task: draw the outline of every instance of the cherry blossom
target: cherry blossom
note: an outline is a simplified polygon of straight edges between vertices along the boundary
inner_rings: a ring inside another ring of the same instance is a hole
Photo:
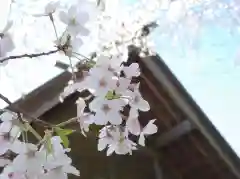
[[[13,114],[9,112],[4,112],[0,117],[0,118],[2,122],[0,125],[0,155],[6,154],[5,153],[9,150],[15,150],[20,142],[18,139],[20,137],[21,131],[19,127],[15,125],[14,126],[14,121],[17,120]]]
[[[116,83],[116,88],[115,86],[114,90],[116,94],[120,94],[124,95],[125,94],[127,89],[129,88],[131,81],[132,80],[127,78],[121,77],[115,79],[118,81]]]
[[[13,127],[14,128],[8,128],[8,132],[6,132],[7,128],[5,127],[4,126],[4,131],[1,130],[0,133],[0,146],[1,144],[0,151],[0,155],[1,155],[5,154],[8,150],[12,150],[12,151],[16,152],[17,146],[19,145],[20,141],[19,142],[17,138],[20,136],[19,130],[15,130],[17,129]],[[1,127],[2,129],[2,126]]]
[[[129,132],[135,135],[140,135],[141,131],[141,128],[140,123],[138,119],[138,115],[137,117],[129,117],[126,123],[126,127]]]
[[[46,153],[42,151],[38,151],[36,146],[32,144],[26,144],[25,146],[25,150],[22,154],[21,152],[16,158],[15,157],[12,164],[13,164],[14,171],[21,172],[27,172],[27,175],[32,176],[38,175],[42,173],[43,173],[43,166],[46,162]]]
[[[79,176],[80,174],[80,173],[76,168],[71,165],[72,160],[66,155],[64,149],[63,151],[60,143],[59,144],[60,139],[55,137],[51,139],[57,140],[56,141],[55,150],[53,150],[53,154],[47,156],[47,160],[45,164],[44,165],[44,169],[48,171],[44,174],[41,176],[48,179],[53,178],[67,178],[67,174],[70,173]],[[56,146],[60,147],[61,150],[56,150]]]
[[[16,172],[11,164],[9,165],[7,165],[4,169],[1,175],[0,176],[1,179],[26,179],[25,174],[25,172]]]
[[[77,103],[77,116],[78,120],[77,120],[80,126],[81,131],[84,136],[86,136],[85,133],[85,132],[89,132],[89,127],[94,121],[91,120],[91,116],[89,114],[85,114],[84,112],[85,106],[86,108],[86,104],[84,100],[85,99],[79,98],[76,103]]]
[[[11,163],[11,160],[3,158],[0,158],[0,167],[3,167]]]
[[[73,174],[77,176],[80,176],[80,174],[78,170],[74,167],[70,165],[66,165],[65,163],[65,165],[52,169],[45,174],[41,176],[45,179],[67,179],[68,177],[67,175],[68,173]]]
[[[88,29],[85,28],[84,25],[88,20],[89,16],[88,13],[84,12],[82,12],[74,5],[69,8],[68,12],[62,11],[60,12],[59,16],[61,21],[67,25],[67,30],[71,35],[75,36],[79,34],[83,35],[84,36],[88,35],[89,33]]]
[[[145,146],[145,136],[147,135],[151,135],[157,132],[157,126],[154,124],[155,120],[155,119],[151,120],[150,120],[148,124],[143,128],[140,134],[140,135],[138,143],[143,146]]]
[[[110,144],[107,152],[107,155],[110,155],[115,151],[116,154],[120,155],[124,155],[129,154],[131,155],[133,150],[134,150],[138,149],[136,148],[137,144],[133,142],[133,141],[127,138],[121,137],[118,141],[114,141],[114,143]]]
[[[150,110],[150,108],[149,103],[145,100],[143,98],[139,90],[139,84],[135,84],[133,87],[133,91],[130,90],[126,93],[130,96],[129,105],[133,108],[137,109],[141,111],[146,111]]]
[[[109,126],[105,127],[100,131],[98,145],[98,150],[101,151],[107,147],[107,156],[111,155],[114,151],[117,154],[121,155],[130,154],[132,153],[132,150],[136,150],[136,144],[132,141],[128,139],[128,135],[127,131],[120,131],[122,130],[118,127]]]
[[[54,136],[50,139],[51,145],[51,150],[50,152],[52,153],[48,153],[48,151],[46,150],[48,150],[45,145],[42,146],[40,150],[41,152],[45,152],[48,158],[49,156],[52,157],[56,157],[63,154],[67,152],[70,152],[70,149],[67,148],[67,149],[63,147],[61,138],[58,136]]]
[[[71,39],[68,47],[65,51],[65,54],[70,57],[73,56],[73,53],[77,53],[79,50],[79,49],[83,43],[81,39],[79,38],[75,38]]]
[[[121,65],[122,63],[127,61],[122,55],[116,56],[117,55],[110,57],[112,58],[102,55],[101,56],[97,58],[97,59],[95,67],[100,70],[100,69],[106,72],[106,71],[110,71],[108,72],[115,74],[113,73],[117,73],[117,74],[122,70]]]
[[[130,78],[131,79],[133,77],[138,77],[140,75],[140,71],[138,63],[132,63],[131,65],[127,67],[123,67],[123,71],[126,76],[126,78]]]
[[[120,125],[122,122],[122,118],[120,112],[122,110],[125,103],[120,99],[116,99],[110,100],[104,99],[100,97],[96,97],[89,105],[90,109],[96,113],[92,118],[95,124],[100,125],[105,125],[109,122],[114,125]]]
[[[106,92],[113,90],[116,85],[116,81],[114,79],[113,81],[113,76],[109,74],[109,71],[105,71],[103,74],[103,70],[98,70],[98,68],[94,68],[94,66],[90,71],[88,76],[86,78],[84,82],[85,84],[86,89],[90,90],[95,96],[104,96],[108,93]]]
[[[13,23],[12,21],[8,21],[6,25],[3,29],[0,30],[0,60],[3,57],[5,57],[7,53],[12,51],[15,47],[11,34],[9,32],[10,28],[12,27]],[[6,61],[5,64],[7,64]]]
[[[46,15],[54,13],[59,6],[60,5],[59,1],[54,1],[56,2],[49,2],[45,7],[45,14],[48,14]]]

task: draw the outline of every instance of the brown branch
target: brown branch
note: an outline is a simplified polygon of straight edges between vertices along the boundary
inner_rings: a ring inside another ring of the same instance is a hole
[[[49,123],[39,119],[40,118],[36,118],[32,116],[23,110],[19,108],[6,97],[0,93],[0,99],[1,99],[9,105],[8,108],[10,111],[15,112],[18,116],[19,120],[23,120],[22,119],[22,115],[31,120],[30,122],[34,122],[39,124],[45,127],[49,127],[53,126],[53,125]],[[20,121],[22,122],[24,121]]]
[[[37,57],[50,55],[55,53],[61,50],[61,48],[57,48],[56,50],[52,50],[48,52],[44,52],[32,54],[25,54],[13,56],[9,56],[0,60],[0,63],[3,63],[7,61],[13,59],[24,58],[28,57],[26,58],[33,58]]]
[[[0,99],[1,99],[9,105],[13,104],[12,103],[9,99],[0,93]]]

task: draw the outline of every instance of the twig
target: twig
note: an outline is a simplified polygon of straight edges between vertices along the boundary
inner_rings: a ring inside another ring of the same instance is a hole
[[[69,120],[63,122],[56,125],[56,127],[62,127],[68,124],[72,123],[77,122],[78,117],[72,117],[74,118],[70,118]]]
[[[29,58],[33,58],[37,57],[50,55],[55,53],[61,50],[59,47],[58,49],[49,51],[50,52],[45,52],[30,54],[25,54],[13,56],[9,56],[5,58],[2,58],[0,61],[0,63],[4,63],[6,61],[13,59],[24,58],[28,57]]]
[[[42,141],[42,138],[34,128],[28,123],[26,123],[28,130],[40,141]]]
[[[84,60],[91,60],[91,59],[82,54],[75,52],[72,53],[80,56],[84,58],[86,59]]]
[[[69,57],[70,69],[71,67],[73,81],[76,82],[77,81],[76,74],[75,74],[73,65],[71,57]]]
[[[0,98],[9,105],[13,104],[12,103],[9,99],[0,93]]]
[[[54,30],[57,40],[58,40],[58,36],[55,23],[53,18],[53,14],[51,14],[53,13],[49,14],[49,17],[52,23]]]

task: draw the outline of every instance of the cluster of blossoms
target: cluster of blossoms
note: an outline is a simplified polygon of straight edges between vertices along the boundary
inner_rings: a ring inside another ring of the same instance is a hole
[[[26,132],[31,125],[24,125],[24,123],[20,122],[18,117],[14,114],[9,111],[5,111],[1,116],[0,135],[0,155],[4,156],[0,159],[0,166],[4,167],[3,171],[0,176],[1,179],[12,179],[43,178],[49,179],[56,178],[67,178],[67,173],[71,173],[75,175],[80,175],[79,171],[71,165],[72,160],[66,155],[70,150],[63,147],[61,143],[61,138],[58,136],[53,136],[49,138],[49,142],[51,142],[51,152],[49,152],[49,145],[47,145],[46,140],[43,139],[36,144],[28,143],[26,137]],[[6,159],[11,151],[11,155],[15,156],[13,160]],[[23,136],[23,140],[19,140],[19,136]]]
[[[141,95],[139,88],[140,83],[133,80],[140,76],[140,69],[138,63],[133,63],[129,65],[125,65],[128,59],[128,46],[132,44],[136,46],[136,41],[142,44],[143,40],[147,35],[142,30],[144,24],[140,24],[133,29],[136,33],[124,31],[112,38],[107,39],[106,28],[103,25],[106,20],[107,15],[106,11],[99,11],[98,15],[95,19],[99,20],[92,26],[97,27],[97,31],[92,31],[87,28],[88,21],[92,18],[87,10],[93,8],[93,3],[83,0],[71,5],[64,9],[60,1],[51,2],[46,5],[44,13],[34,14],[34,17],[39,18],[49,17],[54,29],[56,39],[54,43],[57,48],[54,52],[69,58],[70,62],[71,71],[73,78],[61,95],[62,101],[67,96],[76,91],[82,91],[87,90],[91,95],[91,101],[85,99],[80,97],[77,101],[77,117],[72,121],[80,123],[80,130],[83,135],[87,137],[90,132],[90,125],[97,125],[102,127],[98,132],[98,151],[106,150],[108,156],[115,152],[120,155],[131,154],[133,150],[137,149],[139,145],[145,146],[145,137],[157,132],[157,127],[154,123],[155,119],[150,120],[146,126],[142,126],[139,121],[139,111],[147,112],[150,108],[149,104]],[[44,178],[48,179],[59,178],[66,178],[69,173],[79,176],[80,172],[76,168],[71,165],[72,159],[66,154],[70,151],[68,137],[75,130],[68,129],[64,129],[64,124],[48,125],[43,137],[38,134],[31,126],[27,118],[19,112],[14,111],[6,111],[1,115],[0,132],[0,144],[1,166],[4,167],[0,177],[2,179],[11,179]],[[95,33],[106,33],[100,39],[104,36],[107,40],[103,43],[101,47],[95,49],[95,56],[91,58],[80,54],[79,50],[83,43],[84,37],[90,36],[94,37]],[[8,61],[6,57],[15,47],[12,39],[8,32],[13,24],[10,21],[1,32],[1,39],[0,44],[1,50],[0,59],[2,64]],[[90,63],[91,65],[80,79],[75,76],[76,69],[72,62],[73,57],[79,59],[79,56],[85,59],[79,63]],[[32,133],[38,141],[34,144],[28,140],[28,133]],[[117,27],[120,23],[123,28],[125,25],[114,17],[109,22],[117,21]],[[59,22],[64,26],[64,30],[59,30],[58,27]],[[138,141],[133,141],[133,135],[139,136]],[[22,57],[31,57],[29,54]],[[56,20],[57,13],[59,18]]]
[[[100,131],[98,146],[98,150],[102,150],[108,147],[107,154],[110,155],[114,151],[118,154],[125,154],[130,153],[135,150],[137,144],[129,139],[129,133],[139,136],[138,144],[145,146],[145,135],[153,134],[157,132],[157,127],[153,124],[154,120],[151,120],[143,129],[141,126],[139,120],[138,122],[139,111],[148,111],[150,107],[147,101],[143,99],[139,90],[139,83],[132,83],[132,78],[137,77],[141,74],[137,63],[133,63],[129,66],[121,65],[127,60],[120,56],[114,56],[110,57],[104,56],[98,56],[96,63],[86,74],[83,80],[78,83],[76,90],[81,91],[87,89],[95,98],[89,103],[88,108],[91,111],[87,113],[85,111],[86,105],[85,101],[81,98],[77,101],[78,116],[78,120],[83,133],[90,131],[88,126],[92,124],[104,126]],[[128,106],[129,110],[129,116],[124,116],[124,110]]]
[[[164,9],[170,6],[170,11],[175,13],[175,16],[168,12],[168,18],[174,23],[187,16],[186,9],[196,2],[188,3],[188,7],[185,0],[179,0],[172,3],[168,1],[151,1],[142,0],[131,8],[119,8],[120,1],[106,0],[98,0],[97,3],[92,0],[77,0],[72,4],[63,0],[48,2],[44,9],[44,13],[35,13],[31,15],[39,21],[47,17],[54,29],[54,42],[52,42],[57,49],[47,53],[27,54],[18,56],[6,57],[15,47],[11,33],[13,22],[9,21],[5,27],[0,30],[0,66],[13,58],[31,57],[30,58],[48,55],[56,53],[69,60],[69,64],[72,75],[72,79],[66,87],[61,95],[61,100],[73,93],[77,91],[81,92],[86,91],[90,94],[90,98],[85,98],[81,97],[76,101],[77,109],[77,117],[56,125],[45,123],[47,126],[43,137],[38,134],[31,126],[25,114],[15,110],[11,111],[5,111],[0,117],[0,162],[0,166],[4,167],[0,177],[0,179],[26,179],[31,178],[36,179],[40,178],[49,179],[59,178],[63,179],[67,178],[68,173],[79,176],[80,172],[76,168],[71,165],[72,159],[66,155],[70,152],[68,136],[75,131],[68,129],[64,129],[65,125],[74,122],[78,122],[80,126],[80,131],[86,138],[91,131],[92,124],[102,127],[98,132],[98,151],[106,150],[108,156],[114,153],[121,155],[130,154],[140,146],[145,146],[145,140],[146,136],[157,133],[157,127],[154,123],[156,119],[149,119],[148,123],[144,126],[140,123],[139,118],[141,112],[146,112],[150,110],[150,106],[146,100],[142,97],[138,80],[141,76],[141,72],[138,63],[129,64],[128,59],[128,46],[133,45],[139,48],[141,52],[140,55],[152,55],[152,45],[149,41],[148,36],[152,29],[157,27],[158,9]],[[71,60],[80,59],[80,63],[86,63],[88,69],[82,73],[81,79],[78,79],[76,73],[78,70]],[[93,55],[80,53],[83,45],[90,45],[85,43],[88,36]],[[29,143],[27,133],[32,133],[37,139],[36,143]],[[21,1],[16,0],[14,3],[24,8],[24,6]],[[107,3],[115,2],[114,8]],[[39,122],[39,120],[31,119],[31,122]]]

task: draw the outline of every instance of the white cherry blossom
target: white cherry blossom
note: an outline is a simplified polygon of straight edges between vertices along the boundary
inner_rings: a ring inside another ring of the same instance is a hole
[[[74,167],[70,165],[63,165],[65,166],[61,166],[53,169],[49,171],[45,174],[40,177],[43,177],[45,179],[68,179],[68,178],[67,174],[70,173],[68,174],[73,174],[77,176],[80,176],[80,172]]]
[[[77,103],[77,116],[78,120],[77,120],[80,126],[81,131],[84,136],[86,136],[85,133],[85,132],[89,132],[89,126],[94,122],[91,119],[91,118],[90,114],[86,114],[85,115],[84,110],[86,106],[86,104],[84,100],[85,99],[79,98],[76,103]]]
[[[134,116],[136,117],[129,117],[126,122],[126,127],[129,132],[135,135],[140,135],[141,131],[141,127],[140,123],[138,119],[138,116]]]
[[[148,111],[150,110],[150,106],[148,102],[145,100],[143,98],[139,90],[139,84],[135,84],[137,85],[134,85],[132,91],[129,90],[127,93],[129,96],[130,97],[129,104],[131,107],[132,108],[139,109],[137,110],[144,111]]]
[[[121,64],[126,61],[125,57],[121,55],[118,55],[120,56],[115,55],[111,57],[106,56],[102,55],[101,56],[97,58],[96,64],[95,66],[99,69],[101,69],[105,71],[105,74],[107,70],[108,71],[115,74],[119,74],[119,73],[122,69],[122,68]]]
[[[59,178],[63,179],[68,178],[67,175],[69,173],[73,174],[77,176],[80,176],[80,172],[74,167],[71,165],[72,161],[71,158],[70,158],[63,152],[58,153],[54,152],[54,154],[47,157],[47,161],[44,165],[44,169],[48,171],[46,173],[41,176],[45,178],[46,179],[55,179],[53,178],[59,179]]]
[[[124,75],[125,73],[126,77],[131,79],[133,77],[138,77],[140,75],[140,71],[138,63],[132,63],[131,65],[127,67],[123,67]]]
[[[114,141],[114,143],[110,144],[108,149],[107,152],[108,157],[110,155],[115,151],[116,154],[121,155],[132,154],[132,151],[137,149],[136,146],[137,144],[135,143],[131,140],[127,138],[122,137],[122,138],[119,139],[119,141]]]
[[[100,131],[98,143],[98,150],[101,151],[107,148],[107,156],[111,155],[114,151],[116,154],[123,155],[130,153],[131,155],[132,151],[132,150],[136,150],[136,144],[130,140],[128,138],[128,132],[121,129],[119,128],[121,127],[107,126]]]
[[[45,7],[45,14],[48,14],[46,15],[54,13],[58,7],[59,7],[60,3],[59,1],[55,1],[55,2],[52,1],[48,3]]]
[[[78,37],[73,38],[71,39],[68,47],[65,52],[66,55],[70,57],[72,57],[74,53],[76,54],[79,50],[79,49],[82,45],[83,44],[82,40]]]
[[[126,92],[130,85],[131,81],[132,80],[127,78],[121,77],[117,78],[116,79],[116,87],[114,89],[115,93],[118,94],[125,95]]]
[[[16,147],[20,141],[18,141],[19,136],[20,138],[21,131],[19,127],[13,124],[16,119],[14,115],[9,112],[4,112],[0,117],[2,118],[0,118],[2,122],[1,124],[0,122],[0,155],[2,155],[8,151],[9,150],[14,150],[14,152]]]
[[[128,139],[128,131],[122,128],[118,127],[111,127],[109,128],[111,129],[107,128],[107,135],[104,137],[99,139],[99,141],[98,148],[100,145],[102,150],[104,147],[108,147],[107,152],[107,156],[111,155],[114,152],[119,155],[132,154],[132,150],[136,150],[136,143]],[[101,146],[100,144],[101,141]]]
[[[116,85],[116,80],[114,80],[114,77],[108,72],[110,71],[105,71],[103,74],[103,70],[98,70],[100,69],[96,67],[93,67],[90,71],[88,76],[84,79],[86,89],[90,90],[95,96],[104,96],[109,92],[107,91],[112,91]]]
[[[50,139],[51,145],[51,153],[50,153],[46,150],[48,150],[46,147],[46,145],[42,145],[41,149],[40,150],[40,151],[45,153],[47,157],[48,160],[49,157],[53,157],[62,156],[60,155],[67,153],[65,152],[70,152],[70,149],[69,148],[65,148],[63,147],[61,138],[58,136],[54,136]]]
[[[89,30],[84,27],[85,23],[88,21],[89,17],[88,13],[83,11],[81,11],[77,8],[78,7],[74,5],[69,8],[68,12],[62,11],[60,12],[59,16],[61,21],[67,25],[67,30],[71,35],[75,36],[79,34],[83,35],[81,36],[86,36],[89,34]]]
[[[16,172],[12,166],[11,164],[10,164],[6,166],[3,171],[1,175],[0,174],[0,179],[27,179],[25,175],[27,174],[24,172]]]
[[[26,144],[25,147],[25,151],[16,156],[14,159],[12,164],[13,164],[14,171],[21,172],[27,172],[27,175],[33,176],[36,175],[43,173],[43,166],[46,162],[46,153],[43,151],[38,151],[36,146],[32,144]]]
[[[3,167],[11,163],[11,160],[3,158],[0,158],[0,167]]]
[[[9,32],[10,28],[12,27],[13,23],[12,21],[8,21],[5,27],[1,30],[0,31],[0,60],[1,58],[6,56],[8,52],[11,52],[15,47],[11,34]],[[7,64],[7,62],[3,63],[6,64]]]
[[[9,132],[0,132],[0,155],[3,155],[4,154],[9,150],[16,152],[17,146],[19,146],[19,143],[22,143],[17,139],[20,135],[19,131],[16,132],[15,128],[14,127],[11,129],[9,129]],[[5,129],[6,131],[6,128]]]
[[[113,143],[114,139],[114,136],[117,136],[117,139],[119,135],[118,131],[108,130],[112,128],[111,126],[107,126],[105,127],[104,127],[100,130],[98,144],[98,151],[101,151],[105,149],[109,144]]]
[[[157,131],[157,126],[153,123],[157,120],[155,119],[151,120],[150,120],[148,124],[143,128],[140,134],[140,136],[138,142],[140,145],[145,146],[145,136],[155,134]]]
[[[123,100],[119,99],[108,100],[104,98],[98,97],[97,97],[89,104],[90,110],[96,113],[92,118],[95,124],[100,125],[105,125],[109,122],[114,125],[118,125],[122,123],[122,118],[120,112],[123,108],[124,104]]]

